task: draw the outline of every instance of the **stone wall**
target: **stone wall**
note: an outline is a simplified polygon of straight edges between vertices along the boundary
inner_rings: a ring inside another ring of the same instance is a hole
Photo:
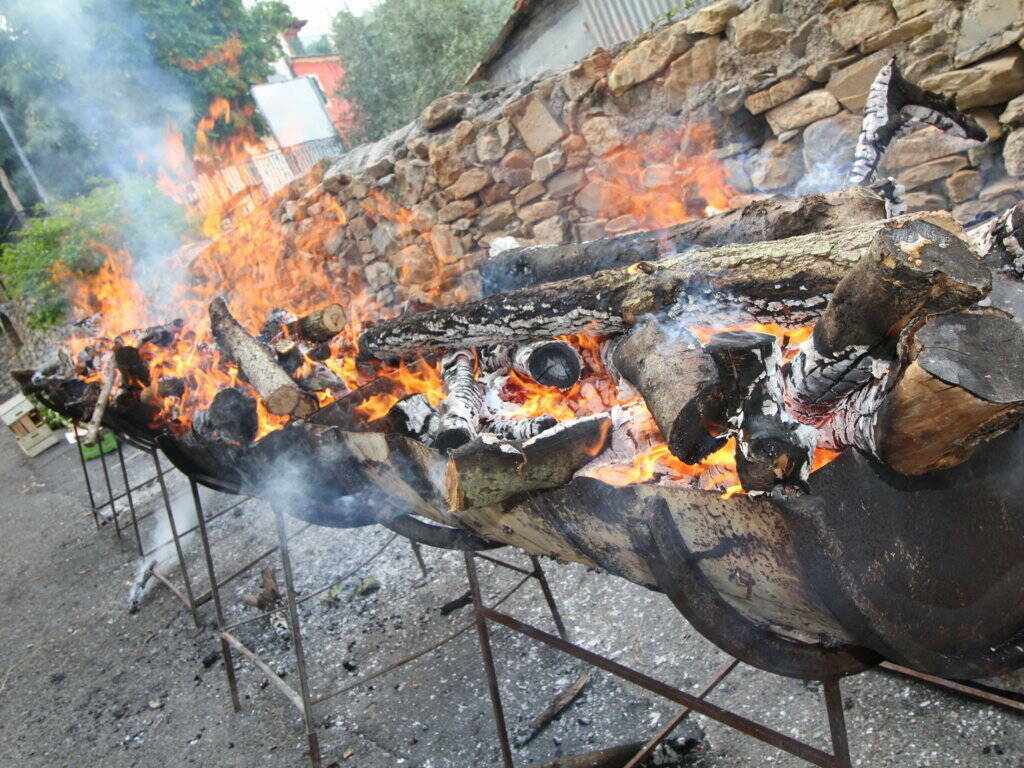
[[[876,71],[895,55],[908,79],[953,95],[987,127],[989,143],[956,140],[927,127],[899,141],[885,157],[884,170],[905,186],[911,210],[949,208],[966,224],[1024,199],[1024,52],[1021,45],[1024,0],[789,0],[725,0],[612,51],[598,50],[568,71],[471,95],[460,92],[437,99],[417,120],[380,141],[354,149],[328,168],[320,166],[280,191],[271,201],[272,217],[284,232],[287,250],[325,262],[325,273],[350,275],[348,288],[362,288],[387,310],[464,300],[479,291],[477,265],[497,238],[512,237],[524,243],[573,242],[664,225],[770,194],[802,194],[840,185],[850,164],[868,87]]]

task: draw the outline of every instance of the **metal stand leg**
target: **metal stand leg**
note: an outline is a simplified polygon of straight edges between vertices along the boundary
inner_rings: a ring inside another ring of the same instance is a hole
[[[190,486],[197,519],[197,524],[209,580],[211,585],[210,592],[214,604],[218,628],[222,630],[225,626],[223,610],[208,534],[204,512],[197,483],[189,477]],[[236,713],[241,710],[240,700],[231,649],[229,643],[221,636],[220,643],[233,708]]]
[[[425,580],[428,577],[429,571],[422,554],[420,543],[410,540],[411,547],[422,575]]]
[[[79,433],[79,423],[76,421],[72,421],[72,428],[76,443],[76,446],[89,499],[91,513],[98,531],[100,527],[100,524],[96,506],[94,494],[91,481],[82,449],[83,447]]]
[[[149,451],[153,461],[162,497],[183,579],[185,592],[194,623],[197,629],[203,628],[198,616],[197,608],[190,579],[175,520],[161,465],[156,450]]]
[[[541,566],[539,558],[535,555],[530,555],[531,562],[533,567],[533,575],[539,583],[560,637],[565,640],[570,640],[569,636],[564,624],[545,574]]]
[[[121,441],[117,441],[117,450],[125,488],[125,492],[130,512],[132,526],[137,547],[140,557],[144,556],[144,550],[138,525],[138,520],[133,498],[132,493],[132,489],[128,474]]]
[[[291,637],[295,654],[299,679],[303,718],[305,725],[311,764],[314,768],[321,768],[321,757],[318,739],[313,718],[312,706],[298,614],[287,532],[283,513],[275,505],[274,512],[279,542],[279,549],[286,589],[286,599]]]
[[[833,754],[837,764],[843,768],[852,768],[847,730],[840,687],[839,678],[830,678],[823,681],[824,692],[833,748]]]
[[[472,553],[464,552],[464,558],[474,609],[475,624],[481,648],[481,652],[499,740],[504,768],[514,768],[514,764],[511,749],[490,642],[489,631],[483,611],[484,609],[475,562]]]
[[[102,445],[100,445],[100,451],[99,456],[101,463],[103,475],[108,494],[108,502],[104,506],[109,505],[116,532],[119,539],[122,537],[115,504],[114,496],[105,454],[102,449]]]

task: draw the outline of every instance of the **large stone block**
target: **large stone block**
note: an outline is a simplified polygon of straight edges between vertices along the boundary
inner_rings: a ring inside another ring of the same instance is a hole
[[[901,20],[911,18],[934,8],[939,0],[892,0],[891,3],[897,16]]]
[[[953,136],[932,126],[926,126],[905,137],[898,139],[891,144],[883,158],[882,167],[890,171],[909,167],[942,157],[967,151],[979,147],[983,143]]]
[[[900,172],[896,178],[896,182],[908,190],[916,189],[937,180],[945,178],[968,166],[968,159],[962,155],[953,155],[948,157],[936,159],[907,168]]]
[[[598,48],[589,56],[574,67],[566,72],[562,81],[563,89],[568,97],[573,100],[578,100],[591,90],[598,80],[606,76],[612,65],[613,57],[605,49]]]
[[[1016,97],[1009,101],[1006,107],[1000,115],[999,120],[1002,124],[1010,126],[1016,125],[1024,123],[1024,93],[1020,96]]]
[[[717,67],[717,53],[720,40],[714,37],[699,39],[692,48],[673,61],[669,68],[668,74],[665,80],[665,86],[678,100],[686,97],[689,86],[708,82],[714,79]]]
[[[961,109],[998,104],[1008,100],[1024,92],[1024,51],[1017,48],[968,67],[930,76],[921,81],[920,85],[927,89],[956,95],[956,104]]]
[[[961,15],[954,62],[955,66],[960,67],[973,63],[1007,47],[1020,40],[1024,32],[1024,0],[970,0]]]
[[[808,173],[819,172],[833,172],[839,175],[844,175],[853,159],[862,121],[860,117],[848,112],[842,112],[833,116],[814,122],[805,128],[803,134],[803,154],[804,164]]]
[[[738,15],[742,12],[744,3],[740,0],[723,0],[698,11],[687,18],[684,23],[687,32],[694,35],[699,34],[714,36],[725,30],[729,20]]]
[[[663,70],[675,58],[690,48],[694,40],[686,31],[685,22],[680,22],[661,31],[652,37],[640,43],[619,59],[608,76],[608,86],[613,93],[619,94],[640,83],[647,81]]]
[[[509,117],[529,150],[535,155],[541,155],[547,151],[565,135],[565,131],[550,112],[542,99],[536,93],[531,93],[509,107]]]
[[[831,76],[826,87],[829,92],[841,103],[843,107],[852,112],[861,112],[864,108],[870,86],[878,72],[891,56],[886,52],[878,52],[834,72]]]
[[[520,208],[518,213],[520,220],[527,224],[532,224],[555,215],[559,211],[562,204],[556,200],[545,200]]]
[[[742,53],[757,53],[783,44],[792,31],[792,25],[784,14],[784,4],[779,0],[759,0],[728,22],[728,36],[733,45]]]
[[[840,111],[840,105],[833,95],[823,88],[805,94],[793,100],[774,108],[766,113],[766,118],[773,132],[778,135],[790,130],[796,129],[835,114]]]
[[[875,52],[922,34],[937,26],[941,20],[942,12],[938,11],[933,13],[922,14],[889,27],[878,33],[869,37],[860,43],[859,49],[865,53]]]
[[[480,168],[474,168],[468,170],[461,174],[456,182],[447,189],[448,194],[456,200],[462,199],[470,196],[478,192],[489,184],[491,180],[489,173],[485,170]]]
[[[797,141],[781,143],[773,139],[766,142],[750,163],[750,178],[755,187],[761,191],[771,191],[785,187],[799,180],[804,171],[801,152],[801,143]]]
[[[605,116],[598,116],[586,120],[582,125],[580,130],[592,154],[599,157],[615,149],[623,144],[624,137],[617,124],[613,118]]]
[[[556,198],[572,194],[578,190],[585,184],[586,180],[585,172],[583,168],[573,168],[556,174],[547,181],[546,186],[549,195]]]
[[[854,48],[867,39],[880,33],[896,25],[897,19],[888,2],[869,2],[857,4],[836,16],[828,22],[827,26],[832,37],[844,49]]]
[[[980,192],[982,182],[980,173],[974,170],[964,169],[954,173],[945,180],[943,184],[950,201],[955,204],[962,203],[974,197]]]
[[[458,120],[463,116],[467,104],[470,98],[469,94],[464,92],[457,92],[444,95],[431,102],[421,113],[420,119],[425,129],[429,131],[436,130]]]
[[[1010,132],[1006,137],[1003,149],[1003,156],[1005,168],[1007,173],[1013,176],[1024,176],[1024,128],[1019,128]]]
[[[780,81],[767,89],[750,94],[744,101],[747,110],[754,114],[760,114],[793,99],[809,90],[813,83],[809,78],[802,76],[796,76]]]

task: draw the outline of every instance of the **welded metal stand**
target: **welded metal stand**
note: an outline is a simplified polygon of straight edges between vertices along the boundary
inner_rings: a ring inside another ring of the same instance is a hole
[[[500,690],[491,647],[488,620],[496,623],[617,676],[647,690],[684,706],[684,710],[679,713],[645,744],[626,765],[636,766],[693,710],[753,738],[785,751],[822,768],[851,768],[846,727],[838,679],[833,678],[823,681],[826,709],[828,714],[833,750],[831,754],[705,700],[706,695],[732,672],[738,664],[735,659],[726,664],[698,694],[690,694],[572,643],[563,636],[551,634],[483,604],[474,554],[466,553],[465,563],[485,671],[504,768],[515,768],[501,700]]]

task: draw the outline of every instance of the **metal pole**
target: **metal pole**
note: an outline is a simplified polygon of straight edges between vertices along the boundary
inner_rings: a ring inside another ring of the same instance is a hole
[[[309,748],[310,761],[313,768],[321,768],[321,757],[318,739],[313,718],[307,671],[297,608],[287,531],[284,516],[278,505],[273,505],[279,543],[279,550],[286,587],[286,599],[291,637],[296,658],[303,709],[303,716]]]
[[[202,625],[199,619],[196,605],[184,555],[181,545],[173,512],[162,469],[156,449],[151,449],[150,454],[153,460],[162,497],[183,579],[188,603],[196,629],[202,629]]]
[[[203,507],[197,483],[190,476],[189,481],[196,515],[198,528],[209,580],[211,585],[210,590],[215,609],[218,628],[223,631],[225,625],[224,616],[206,524]],[[221,633],[220,640],[226,675],[228,680],[233,709],[237,713],[241,708],[231,648],[226,638]]]
[[[144,556],[144,550],[139,529],[137,516],[132,494],[132,489],[127,471],[122,445],[118,440],[117,445],[118,455],[125,487],[125,491],[130,511],[132,525],[137,546],[140,558]]]
[[[472,553],[464,552],[465,565],[474,609],[474,615],[488,687],[491,699],[494,719],[499,740],[504,768],[515,768],[501,699],[500,689],[496,674],[487,623],[483,611],[484,609],[475,562]]]
[[[823,681],[825,700],[834,754],[837,764],[843,768],[852,768],[849,746],[848,735],[845,723],[843,704],[838,676]]]
[[[18,156],[25,168],[36,190],[38,196],[41,202],[45,203],[49,202],[48,196],[44,189],[7,120],[6,116],[0,107],[0,120],[9,138],[13,145]]]
[[[565,640],[570,639],[557,606],[539,559],[536,555],[529,555],[533,566],[533,574],[539,583],[560,637]]]
[[[97,531],[100,527],[99,518],[98,518],[93,490],[84,455],[82,451],[82,444],[78,429],[79,425],[78,421],[72,421],[72,428],[76,443],[77,450],[81,465],[83,476],[86,486],[90,504],[91,511]]]
[[[410,540],[410,544],[424,580],[428,577],[429,571],[422,554],[421,547],[419,543]]]
[[[118,519],[115,504],[114,495],[102,443],[102,431],[101,429],[100,438],[97,443],[104,478],[108,493],[108,501],[104,506],[109,505],[112,518],[115,524],[115,530],[119,539],[122,538]]]

